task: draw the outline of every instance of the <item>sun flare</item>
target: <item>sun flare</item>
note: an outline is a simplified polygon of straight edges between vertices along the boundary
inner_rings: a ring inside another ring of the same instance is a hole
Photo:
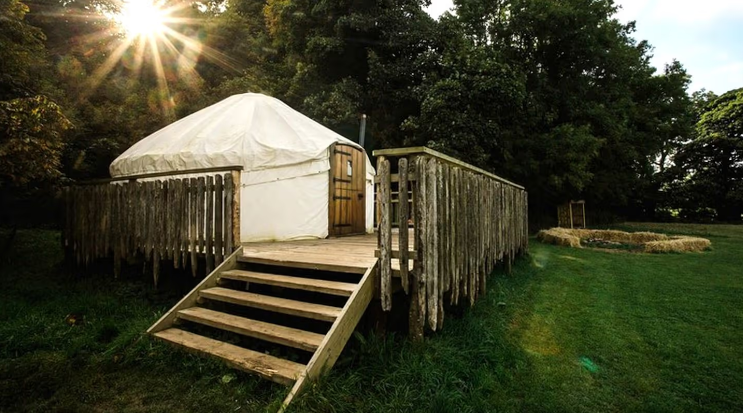
[[[155,0],[125,0],[117,17],[118,22],[129,37],[134,37],[143,36],[147,37],[160,34],[166,29],[166,23],[168,19],[168,11],[164,9],[161,1]]]

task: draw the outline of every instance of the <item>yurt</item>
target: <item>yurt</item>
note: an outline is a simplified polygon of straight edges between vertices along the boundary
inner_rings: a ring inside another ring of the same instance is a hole
[[[363,148],[295,110],[279,100],[262,94],[247,93],[232,96],[186,117],[140,140],[111,163],[109,172],[115,178],[154,173],[181,172],[186,176],[193,176],[189,171],[219,167],[242,167],[240,186],[240,233],[242,242],[294,240],[371,232],[373,228],[373,186],[374,170]]]

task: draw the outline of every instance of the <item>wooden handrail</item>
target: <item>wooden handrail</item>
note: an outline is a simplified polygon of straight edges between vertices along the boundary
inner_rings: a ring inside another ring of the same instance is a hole
[[[498,181],[512,186],[519,189],[526,189],[522,186],[514,183],[480,168],[474,166],[442,153],[426,147],[410,147],[408,148],[398,148],[377,150],[373,151],[373,156],[401,157],[404,156],[425,154],[439,159],[447,163],[458,166],[463,168],[489,177]]]
[[[446,155],[425,147],[377,150],[373,153],[377,158],[377,187],[376,199],[378,223],[379,288],[382,310],[389,311],[392,306],[392,277],[397,274],[393,269],[393,260],[399,268],[400,283],[409,301],[409,334],[415,340],[421,339],[426,325],[434,332],[443,326],[445,298],[449,305],[467,302],[471,305],[486,291],[486,279],[498,262],[504,263],[509,271],[515,256],[528,251],[528,198],[524,187]],[[394,221],[398,224],[398,247],[392,244],[392,230]],[[408,249],[409,222],[412,222],[414,252]],[[406,198],[412,191],[412,203]],[[393,160],[398,168],[390,167]]]
[[[135,181],[140,179],[144,179],[160,177],[212,173],[232,171],[242,171],[244,166],[237,165],[233,166],[214,167],[193,169],[179,171],[157,172],[133,175],[111,178],[106,178],[77,182],[76,185],[91,185],[102,184],[119,181]]]

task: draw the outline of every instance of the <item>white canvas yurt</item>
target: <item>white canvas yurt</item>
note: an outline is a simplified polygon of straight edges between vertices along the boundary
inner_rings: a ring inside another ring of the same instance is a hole
[[[207,168],[242,166],[240,196],[240,233],[242,242],[302,239],[369,232],[373,231],[373,186],[374,170],[363,148],[293,109],[279,100],[262,94],[247,93],[233,96],[190,115],[148,136],[135,144],[111,163],[109,172],[115,178],[155,173],[182,172],[186,175],[191,171]]]

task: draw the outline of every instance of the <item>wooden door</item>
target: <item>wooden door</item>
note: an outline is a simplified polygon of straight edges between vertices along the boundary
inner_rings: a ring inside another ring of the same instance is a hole
[[[330,147],[329,200],[329,236],[337,236],[355,234],[361,234],[365,232],[366,211],[366,157],[363,150],[346,144],[336,144]]]

